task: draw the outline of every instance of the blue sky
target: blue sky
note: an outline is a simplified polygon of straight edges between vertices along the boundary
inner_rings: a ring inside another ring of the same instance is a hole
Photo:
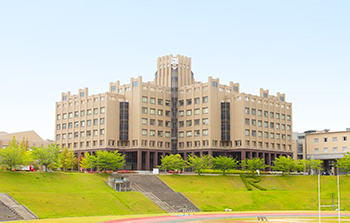
[[[327,128],[337,132],[350,126],[349,104],[350,92],[349,86],[350,64],[350,1],[307,1],[303,0],[283,1],[272,0],[210,1],[130,1],[82,0],[38,1],[0,0],[0,66],[1,88],[0,131],[14,132],[30,130],[34,130],[45,139],[54,139],[55,102],[60,100],[62,92],[70,91],[75,95],[79,88],[89,87],[89,95],[108,91],[108,84],[117,80],[128,84],[131,77],[143,76],[144,81],[150,81],[154,78],[157,57],[170,54],[181,54],[192,58],[192,68],[197,81],[206,82],[209,75],[220,79],[220,83],[227,84],[231,81],[240,83],[241,91],[256,95],[260,88],[269,89],[271,94],[286,93],[286,100],[293,103],[293,131],[303,131],[313,129],[321,130]]]

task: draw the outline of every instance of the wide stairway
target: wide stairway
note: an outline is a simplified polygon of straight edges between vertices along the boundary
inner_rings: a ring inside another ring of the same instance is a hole
[[[131,183],[132,190],[141,192],[152,201],[164,210],[168,212],[198,212],[201,210],[197,207],[182,194],[174,191],[166,184],[159,178],[155,175],[151,174],[130,174],[125,176]]]
[[[25,220],[28,220],[37,219],[38,217],[26,207],[23,205],[21,205],[9,195],[5,193],[0,193],[0,222],[3,221]]]

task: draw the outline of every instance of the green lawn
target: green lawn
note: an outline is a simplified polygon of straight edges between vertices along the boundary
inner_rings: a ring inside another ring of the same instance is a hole
[[[41,218],[54,218],[65,217],[88,216],[117,215],[136,214],[159,213],[165,212],[139,192],[118,192],[109,187],[104,181],[107,181],[107,174],[68,173],[16,172],[0,172],[0,192],[5,192],[9,194],[20,203],[25,205],[37,215]]]
[[[187,197],[203,211],[222,211],[227,208],[237,211],[272,210],[318,210],[317,176],[262,176],[260,185],[268,189],[265,191],[261,191],[254,188],[252,191],[248,191],[241,180],[239,176],[214,176],[162,175],[159,177],[176,191],[181,192]],[[334,193],[335,203],[337,203],[337,196],[336,177],[332,176],[321,176],[321,202],[323,205],[328,204],[332,204],[332,193]],[[340,176],[341,206],[341,210],[350,210],[350,194],[349,190],[350,182],[350,177]],[[324,210],[331,210],[329,207]]]

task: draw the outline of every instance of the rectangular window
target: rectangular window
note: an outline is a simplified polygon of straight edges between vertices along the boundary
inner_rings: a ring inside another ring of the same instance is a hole
[[[98,108],[94,108],[94,113],[95,115],[98,114]]]
[[[256,130],[252,130],[252,136],[254,136],[255,138],[256,134]]]
[[[150,125],[155,125],[155,119],[150,119]]]
[[[205,125],[209,123],[208,120],[208,118],[203,118],[202,122],[203,120],[203,125]]]
[[[83,110],[80,112],[82,117],[85,116],[85,110]]]
[[[142,118],[142,124],[147,124],[147,118]]]
[[[158,137],[163,137],[163,131],[158,131]]]
[[[280,129],[280,124],[278,123],[276,123],[276,129]]]
[[[250,135],[250,131],[246,129],[245,131],[245,135],[248,136]]]
[[[62,139],[66,139],[66,133],[65,133],[63,134],[62,135]]]
[[[200,102],[200,98],[195,98],[194,100],[194,104],[199,104]]]
[[[218,84],[216,83],[218,82],[212,81],[212,85],[213,87],[217,87]]]
[[[156,111],[155,108],[150,108],[150,113],[151,115],[155,115]]]
[[[195,115],[199,115],[200,113],[200,109],[198,108],[196,109],[194,109],[194,113]]]
[[[74,127],[77,128],[79,127],[79,122],[74,122]]]
[[[291,116],[289,115],[287,115],[287,121],[290,121],[291,120]]]
[[[186,134],[187,137],[192,137],[192,131],[187,131]]]
[[[200,119],[196,119],[195,118],[194,123],[195,126],[200,125]]]
[[[251,109],[251,113],[252,115],[256,115],[256,109]]]
[[[250,121],[247,117],[245,120],[245,124],[248,125],[250,124]]]
[[[73,117],[73,113],[71,112],[69,112],[68,117],[71,118]]]
[[[183,106],[184,104],[184,100],[179,100],[179,106]]]
[[[93,122],[94,125],[98,125],[98,119],[94,119]]]
[[[267,128],[268,128],[268,122],[266,120],[264,123],[264,127]]]
[[[258,110],[258,116],[262,116],[262,110]]]
[[[183,117],[184,115],[184,111],[182,110],[183,111],[179,111],[179,117]]]
[[[323,148],[323,152],[326,153],[328,152],[328,148]]]
[[[105,122],[105,118],[101,118],[100,120],[100,124],[103,125]]]
[[[116,91],[116,85],[112,85],[111,87],[111,91]]]
[[[159,126],[163,126],[163,120],[157,120],[157,125]]]
[[[100,113],[103,114],[105,113],[105,107],[101,107],[100,109]]]
[[[282,114],[281,117],[282,120],[285,120],[285,114]]]
[[[61,125],[59,124],[57,124],[57,130],[60,130]]]
[[[147,107],[142,107],[142,112],[143,114],[147,114]]]
[[[283,124],[281,126],[283,131],[284,129],[285,131],[285,124]]]
[[[272,112],[270,112],[270,118],[274,118],[274,113]]]
[[[158,105],[163,105],[163,99],[158,99]]]
[[[328,138],[323,138],[324,143],[325,142],[328,142]]]
[[[270,122],[270,128],[274,128],[274,123],[272,122]]]
[[[68,133],[68,138],[71,139],[72,137],[72,133]]]
[[[335,142],[337,142],[337,137],[332,137],[332,141]]]
[[[142,134],[143,136],[147,136],[147,129],[142,129]]]
[[[268,132],[264,132],[264,138],[268,138]]]
[[[319,153],[319,149],[317,148],[315,148],[314,151],[315,153]]]
[[[56,136],[56,140],[60,140],[60,134],[57,134]]]
[[[258,120],[258,126],[261,127],[262,127],[262,121],[260,120]]]
[[[245,114],[249,114],[249,108],[246,107],[245,110]]]
[[[254,119],[252,119],[252,125],[255,126],[256,126],[256,120]]]
[[[192,126],[192,120],[187,120],[186,122],[186,126]]]
[[[84,138],[85,136],[85,132],[83,131],[80,132],[80,137]]]
[[[238,87],[237,86],[233,86],[233,91],[238,92]]]
[[[208,108],[206,107],[207,108],[203,108],[202,112],[203,110],[203,114],[207,114],[208,112]]]
[[[68,128],[71,129],[73,125],[72,126],[72,122],[71,122],[69,123],[68,124]]]
[[[133,81],[132,84],[133,87],[137,87],[138,85],[138,81]]]
[[[342,147],[342,152],[347,152],[347,147],[345,146],[346,147]]]
[[[158,114],[159,116],[163,116],[163,110],[159,109],[158,110]]]
[[[344,142],[347,141],[347,136],[343,136],[342,138]]]
[[[184,137],[184,133],[185,132],[181,131],[179,133],[179,138],[183,138]]]
[[[170,138],[171,134],[169,131],[166,131],[165,133],[165,137],[168,138]]]
[[[75,111],[74,114],[75,117],[79,117],[79,112],[77,111]]]
[[[142,96],[142,101],[143,103],[147,103],[148,102],[148,98],[146,96]]]
[[[200,130],[194,130],[194,136],[200,136]]]
[[[318,138],[314,138],[314,143],[318,143],[319,141],[319,139]]]
[[[91,136],[91,130],[89,130],[86,132],[87,136]]]
[[[206,96],[202,98],[202,102],[205,103],[209,102],[208,101],[208,96]]]
[[[96,136],[98,135],[98,130],[93,130],[93,135]]]
[[[179,127],[183,127],[184,125],[184,121],[179,121]]]
[[[333,152],[338,152],[338,148],[337,147],[333,147]]]
[[[258,131],[258,137],[262,137],[262,131]]]
[[[155,136],[155,130],[150,130],[150,136]]]
[[[92,110],[90,109],[87,110],[87,115],[91,115],[92,114]]]
[[[192,115],[192,110],[187,110],[186,113],[187,117],[188,116]]]
[[[165,104],[166,106],[170,106],[170,100],[165,100]]]
[[[208,129],[203,129],[203,136],[207,136],[209,133]]]
[[[105,129],[100,129],[100,135],[104,135],[105,133]]]
[[[57,116],[57,120],[61,120],[61,115],[59,113]]]
[[[170,117],[171,112],[168,110],[166,110],[165,115],[168,117]]]
[[[155,104],[156,103],[156,99],[154,98],[150,98],[150,102],[151,104]]]
[[[290,131],[291,131],[291,126],[289,125],[287,125],[287,130]]]
[[[191,105],[192,103],[192,99],[187,99],[186,101],[186,105]]]
[[[264,111],[264,117],[268,117],[268,112],[266,111]]]
[[[273,139],[274,139],[274,133],[270,133],[270,138]]]
[[[165,125],[166,127],[170,127],[171,123],[170,125],[171,122],[169,121],[165,121]]]
[[[276,133],[276,139],[280,139],[280,134],[278,133]]]

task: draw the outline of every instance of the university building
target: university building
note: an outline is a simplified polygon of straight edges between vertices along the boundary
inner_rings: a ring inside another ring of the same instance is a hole
[[[344,154],[348,152],[350,147],[350,128],[347,128],[346,131],[339,131],[331,132],[327,129],[319,131],[315,130],[310,130],[303,133],[293,133],[294,149],[294,159],[306,159],[323,160],[323,171],[321,172],[326,172],[326,174],[342,174],[335,165],[336,165],[336,159],[343,158]]]
[[[92,153],[97,150],[117,150],[126,156],[125,169],[149,170],[160,164],[161,156],[173,153],[179,153],[185,158],[190,154],[200,155],[207,154],[215,156],[223,155],[233,157],[239,160],[255,157],[264,158],[267,164],[271,164],[275,157],[282,156],[292,156],[292,104],[287,102],[284,94],[270,95],[268,90],[260,89],[260,96],[240,92],[240,84],[231,82],[227,85],[221,84],[218,78],[208,77],[208,82],[204,83],[195,81],[191,65],[191,57],[169,55],[158,58],[157,65],[157,70],[153,81],[144,82],[142,77],[131,78],[129,84],[120,85],[120,81],[109,83],[109,92],[89,96],[87,88],[79,90],[78,94],[62,93],[62,100],[56,103],[56,143],[63,147],[73,148],[79,156],[87,151]]]

